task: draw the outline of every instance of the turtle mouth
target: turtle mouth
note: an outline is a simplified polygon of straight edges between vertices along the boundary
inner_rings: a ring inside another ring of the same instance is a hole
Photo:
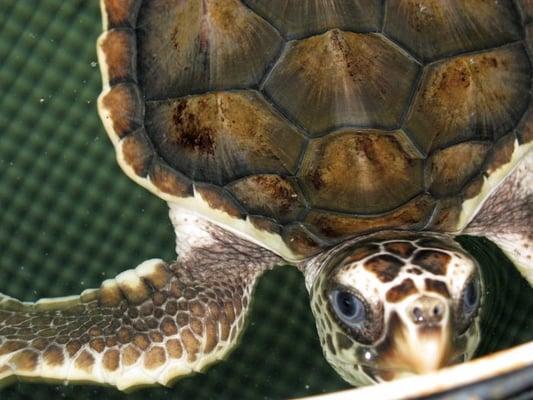
[[[402,369],[396,368],[380,368],[368,366],[364,366],[363,369],[369,378],[377,383],[381,383],[399,379],[404,378],[422,375],[435,372],[436,371],[429,371],[422,373],[418,373],[411,370]],[[466,360],[464,355],[459,355],[449,360],[447,364],[442,367],[444,368],[458,364],[462,363]]]

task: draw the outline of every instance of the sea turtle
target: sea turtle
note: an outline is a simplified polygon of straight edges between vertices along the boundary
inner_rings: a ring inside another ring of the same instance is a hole
[[[78,296],[27,303],[0,296],[0,383],[16,378],[106,383],[124,390],[147,384],[167,384],[178,377],[201,370],[226,356],[241,336],[255,283],[263,272],[278,265],[293,265],[303,272],[325,357],[343,378],[356,386],[434,370],[472,358],[481,337],[479,319],[486,283],[476,260],[453,239],[458,234],[485,236],[502,248],[528,282],[533,285],[532,245],[533,136],[532,132],[530,40],[532,1],[432,0],[101,0],[104,29],[97,46],[104,87],[97,108],[116,151],[119,164],[130,178],[168,202],[177,240],[175,261],[149,260]],[[488,360],[472,377],[479,380],[493,372],[494,363],[505,372],[533,363],[532,344]]]

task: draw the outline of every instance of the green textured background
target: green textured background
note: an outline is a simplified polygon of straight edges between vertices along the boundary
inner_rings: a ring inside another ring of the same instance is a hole
[[[113,151],[97,116],[96,99],[100,89],[100,78],[95,51],[95,41],[101,30],[97,0],[0,0],[0,291],[25,300],[79,293],[84,289],[98,286],[101,281],[152,257],[173,258],[174,240],[165,204],[126,178],[115,163]],[[214,367],[206,374],[184,379],[171,388],[151,388],[127,396],[107,387],[16,384],[0,392],[1,400],[38,399],[122,399],[285,398],[336,390],[347,386],[324,361],[309,308],[302,277],[295,270],[281,269],[268,273],[260,283],[252,310],[251,321],[240,346],[227,361]],[[493,330],[483,345],[484,351],[531,338],[533,329],[532,294],[522,281],[516,280],[515,290],[507,298],[520,309],[505,314],[505,329]],[[467,240],[466,244],[482,258],[483,263],[501,267],[510,265],[494,248]]]

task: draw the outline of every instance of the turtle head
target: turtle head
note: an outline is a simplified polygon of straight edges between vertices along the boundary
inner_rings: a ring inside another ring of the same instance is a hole
[[[425,236],[413,239],[373,239],[342,245],[317,259],[317,271],[310,285],[311,305],[326,358],[344,379],[355,385],[394,379],[405,375],[429,372],[471,358],[479,343],[479,312],[483,290],[483,284],[478,263],[455,242],[449,238],[437,236],[431,237]]]

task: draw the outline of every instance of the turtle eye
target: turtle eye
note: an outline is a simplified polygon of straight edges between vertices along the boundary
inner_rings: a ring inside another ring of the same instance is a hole
[[[476,309],[479,302],[480,293],[479,292],[479,286],[476,279],[472,279],[466,286],[463,292],[463,312],[467,317],[474,313]]]
[[[355,295],[347,291],[341,290],[333,290],[330,295],[330,300],[335,312],[342,321],[351,327],[358,327],[366,318],[366,313],[364,303]]]

